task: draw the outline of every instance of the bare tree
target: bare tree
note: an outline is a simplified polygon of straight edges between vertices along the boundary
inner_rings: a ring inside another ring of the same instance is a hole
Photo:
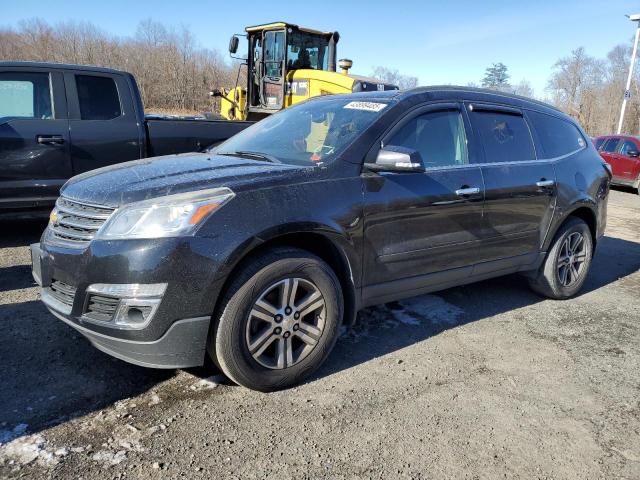
[[[207,94],[214,87],[235,85],[235,67],[228,65],[217,51],[203,48],[198,43],[192,33],[185,27],[177,31],[149,19],[139,23],[135,35],[128,37],[115,37],[87,22],[65,22],[52,25],[41,19],[21,21],[16,29],[0,28],[0,60],[19,60],[48,61],[97,65],[127,70],[135,75],[145,104],[150,110],[172,110],[195,111],[212,110],[213,105]]]
[[[373,68],[372,76],[386,83],[396,85],[401,89],[406,89],[415,88],[418,84],[418,79],[417,77],[400,74],[397,69],[391,69],[381,66],[377,66]]]

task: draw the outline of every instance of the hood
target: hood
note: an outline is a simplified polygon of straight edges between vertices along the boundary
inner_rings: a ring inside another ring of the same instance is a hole
[[[70,179],[61,189],[61,194],[68,198],[81,202],[115,207],[134,202],[172,194],[226,186],[237,192],[270,184],[275,185],[286,179],[290,182],[293,176],[308,174],[314,169],[229,156],[222,156],[209,153],[191,153],[144,159],[114,165],[81,174]]]

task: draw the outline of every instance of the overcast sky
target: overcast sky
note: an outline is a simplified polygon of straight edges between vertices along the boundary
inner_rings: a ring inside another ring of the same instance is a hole
[[[185,0],[181,2],[156,0],[60,1],[22,0],[14,2],[3,2],[0,24],[15,27],[20,20],[39,16],[51,22],[70,20],[90,21],[106,31],[118,35],[133,35],[139,20],[151,18],[172,27],[189,26],[201,45],[225,52],[230,34],[243,31],[244,26],[280,20],[323,30],[338,30],[341,35],[338,51],[339,58],[347,57],[354,61],[353,74],[370,74],[373,66],[382,65],[418,77],[421,85],[479,83],[487,66],[494,62],[503,62],[509,67],[512,84],[526,78],[533,86],[536,96],[544,97],[546,84],[555,61],[577,47],[584,46],[589,54],[603,58],[614,45],[633,41],[634,25],[623,14],[640,13],[640,3],[626,0],[567,0],[523,2],[513,1],[388,1],[278,1],[260,2],[249,0],[234,2]]]

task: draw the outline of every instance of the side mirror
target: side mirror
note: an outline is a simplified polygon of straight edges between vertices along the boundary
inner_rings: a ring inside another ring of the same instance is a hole
[[[390,145],[380,149],[377,155],[375,163],[365,163],[365,167],[371,171],[384,172],[409,173],[424,172],[425,169],[423,160],[419,151],[404,147]]]
[[[640,152],[636,150],[628,150],[626,154],[631,157],[636,157],[636,158],[640,156]]]
[[[237,52],[239,44],[239,39],[237,36],[233,35],[230,40],[229,43],[229,50],[230,54],[234,54]]]

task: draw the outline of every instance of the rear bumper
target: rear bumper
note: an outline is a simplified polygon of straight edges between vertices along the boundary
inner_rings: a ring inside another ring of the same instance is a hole
[[[210,317],[203,317],[179,320],[174,323],[162,337],[154,341],[146,342],[127,340],[108,336],[88,329],[74,323],[45,301],[45,305],[53,315],[83,335],[98,349],[112,356],[137,365],[154,368],[184,368],[204,365],[206,350],[206,340],[210,321]]]

